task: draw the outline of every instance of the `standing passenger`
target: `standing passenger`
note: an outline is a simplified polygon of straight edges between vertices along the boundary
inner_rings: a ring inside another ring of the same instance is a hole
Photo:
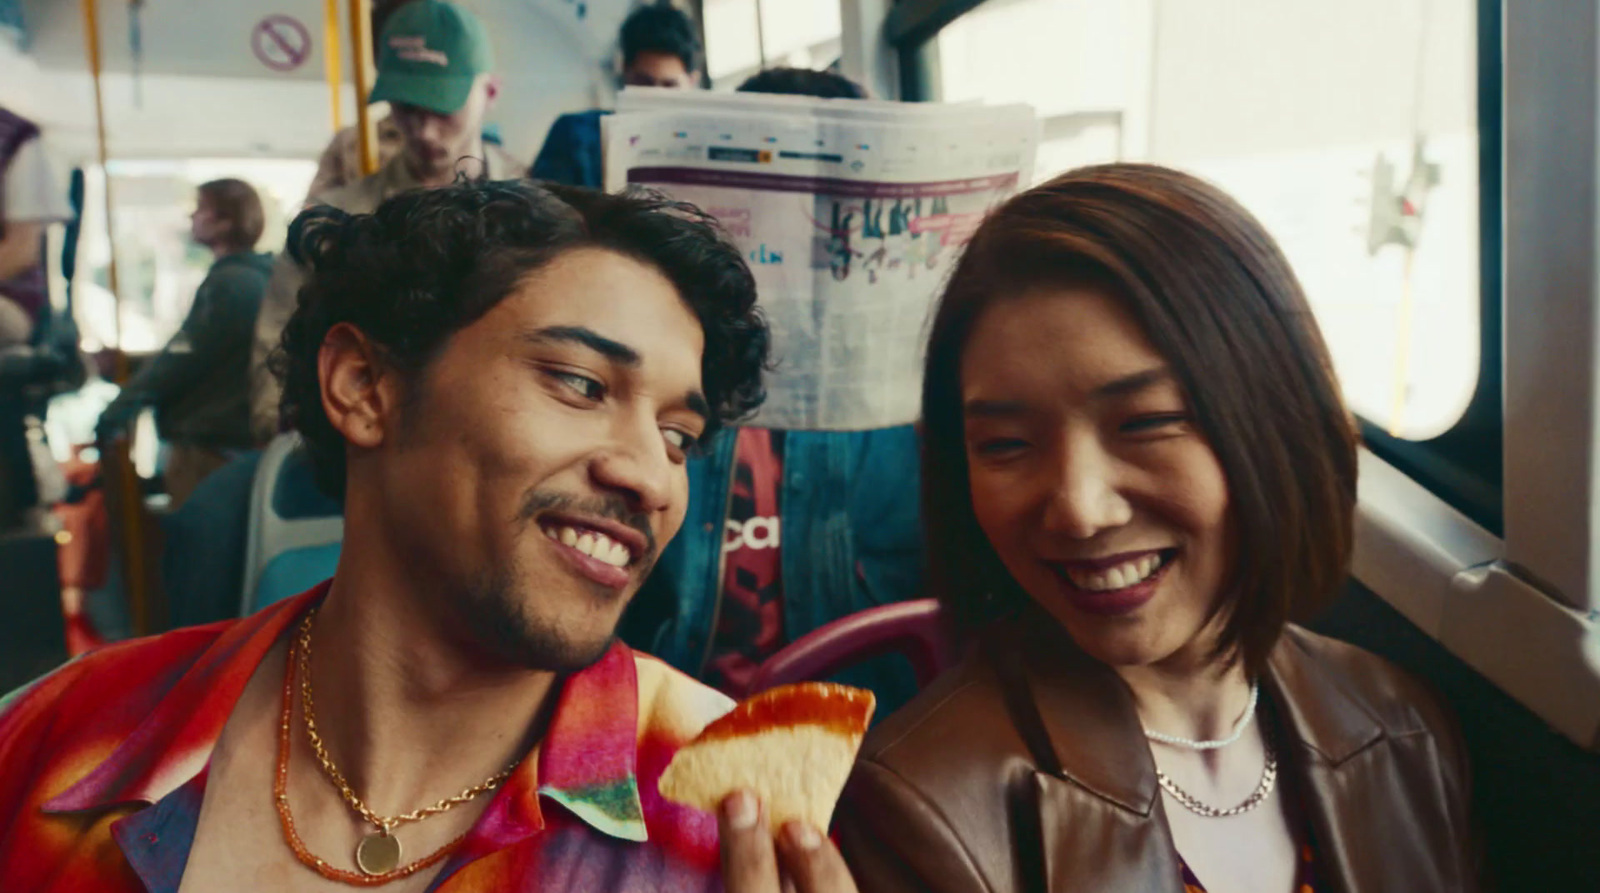
[[[387,198],[412,187],[432,188],[452,183],[460,173],[498,178],[518,177],[524,166],[482,139],[484,117],[499,92],[490,42],[483,24],[472,12],[444,0],[413,0],[390,14],[375,45],[378,76],[368,101],[388,101],[403,139],[403,149],[378,171],[344,187],[313,198],[312,204],[324,204],[352,213],[369,213]],[[257,442],[269,441],[278,428],[279,391],[265,364],[295,306],[295,298],[305,274],[285,252],[277,258],[258,321],[252,355],[252,423]]]
[[[28,342],[48,303],[44,262],[41,253],[44,233],[49,224],[72,219],[64,178],[57,176],[37,125],[0,106],[0,348]]]
[[[357,125],[349,125],[337,131],[318,159],[318,166],[307,193],[306,206],[314,204],[317,198],[361,178],[360,137]],[[381,168],[400,151],[404,144],[404,139],[392,114],[387,114],[374,124],[378,164]],[[380,35],[390,14],[403,3],[395,0],[372,0],[369,35]]]
[[[265,224],[260,196],[248,183],[235,179],[221,179],[198,186],[196,209],[191,216],[191,237],[212,252],[215,259],[180,328],[164,349],[123,386],[119,395],[102,413],[95,433],[102,442],[121,434],[144,406],[155,407],[158,433],[170,446],[164,476],[173,509],[183,504],[201,480],[227,462],[231,452],[251,448],[249,397],[249,356],[257,315],[271,269],[271,256],[253,251]]]
[[[1479,882],[1470,845],[1467,759],[1452,717],[1428,690],[1376,656],[1286,623],[1311,614],[1343,585],[1350,555],[1357,472],[1355,434],[1312,313],[1283,255],[1257,221],[1220,191],[1184,174],[1143,165],[1111,165],[1072,172],[1006,202],[983,223],[953,273],[932,327],[923,394],[924,484],[931,582],[958,624],[978,641],[971,657],[870,734],[841,809],[842,845],[863,888],[874,892],[1027,890],[1472,892]]]
[[[31,380],[36,369],[52,361],[34,349],[38,323],[49,314],[47,280],[41,250],[45,229],[52,223],[71,219],[73,212],[66,198],[65,180],[56,177],[37,125],[0,105],[0,353],[13,364],[29,368],[20,378]],[[22,380],[0,374],[0,531],[9,528],[41,500],[27,433],[27,420],[33,403],[24,392]]]

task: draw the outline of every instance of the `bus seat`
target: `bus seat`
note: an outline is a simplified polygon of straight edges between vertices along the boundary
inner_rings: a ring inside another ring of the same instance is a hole
[[[332,576],[338,560],[343,532],[341,505],[321,493],[316,486],[309,457],[295,434],[280,434],[263,452],[252,488],[240,611],[246,614],[306,590]]]
[[[298,594],[333,576],[337,566],[341,550],[341,542],[335,541],[327,544],[288,549],[270,560],[262,570],[256,586],[254,603],[249,609],[253,611]]]
[[[173,628],[200,625],[238,617],[241,603],[240,586],[243,576],[250,524],[251,496],[263,451],[249,450],[235,455],[219,469],[202,479],[189,498],[176,510],[161,517],[164,544],[161,565],[161,584],[166,596],[169,620]]]
[[[762,664],[751,683],[749,695],[780,685],[827,678],[846,668],[886,654],[901,653],[910,661],[919,688],[923,687],[954,662],[955,651],[939,605],[935,599],[920,599],[876,607],[838,619],[792,642]]]

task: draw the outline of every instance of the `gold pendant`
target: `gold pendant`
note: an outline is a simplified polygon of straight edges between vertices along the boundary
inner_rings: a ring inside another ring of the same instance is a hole
[[[366,874],[372,876],[385,874],[394,870],[400,866],[402,849],[398,839],[382,831],[364,836],[356,848],[355,859],[358,867]]]

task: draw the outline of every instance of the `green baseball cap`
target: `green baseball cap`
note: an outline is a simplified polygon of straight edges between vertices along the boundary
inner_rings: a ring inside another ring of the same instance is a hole
[[[387,101],[420,107],[441,114],[452,114],[465,105],[477,76],[493,69],[493,52],[481,19],[459,6],[442,0],[414,0],[395,10],[386,22],[375,49],[378,75],[368,102]]]

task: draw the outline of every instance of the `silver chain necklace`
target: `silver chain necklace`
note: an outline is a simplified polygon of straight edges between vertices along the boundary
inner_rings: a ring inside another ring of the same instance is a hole
[[[1149,740],[1199,751],[1215,750],[1235,743],[1239,740],[1254,718],[1258,702],[1259,690],[1259,683],[1252,684],[1249,702],[1246,710],[1237,722],[1231,734],[1227,738],[1202,741],[1145,730],[1144,734]]]
[[[1207,804],[1180,788],[1163,772],[1157,767],[1156,774],[1161,788],[1186,809],[1202,817],[1213,818],[1229,817],[1250,811],[1261,805],[1270,795],[1275,787],[1277,768],[1276,756],[1270,742],[1266,742],[1266,762],[1262,777],[1255,791],[1246,799],[1234,807],[1222,809]]]

